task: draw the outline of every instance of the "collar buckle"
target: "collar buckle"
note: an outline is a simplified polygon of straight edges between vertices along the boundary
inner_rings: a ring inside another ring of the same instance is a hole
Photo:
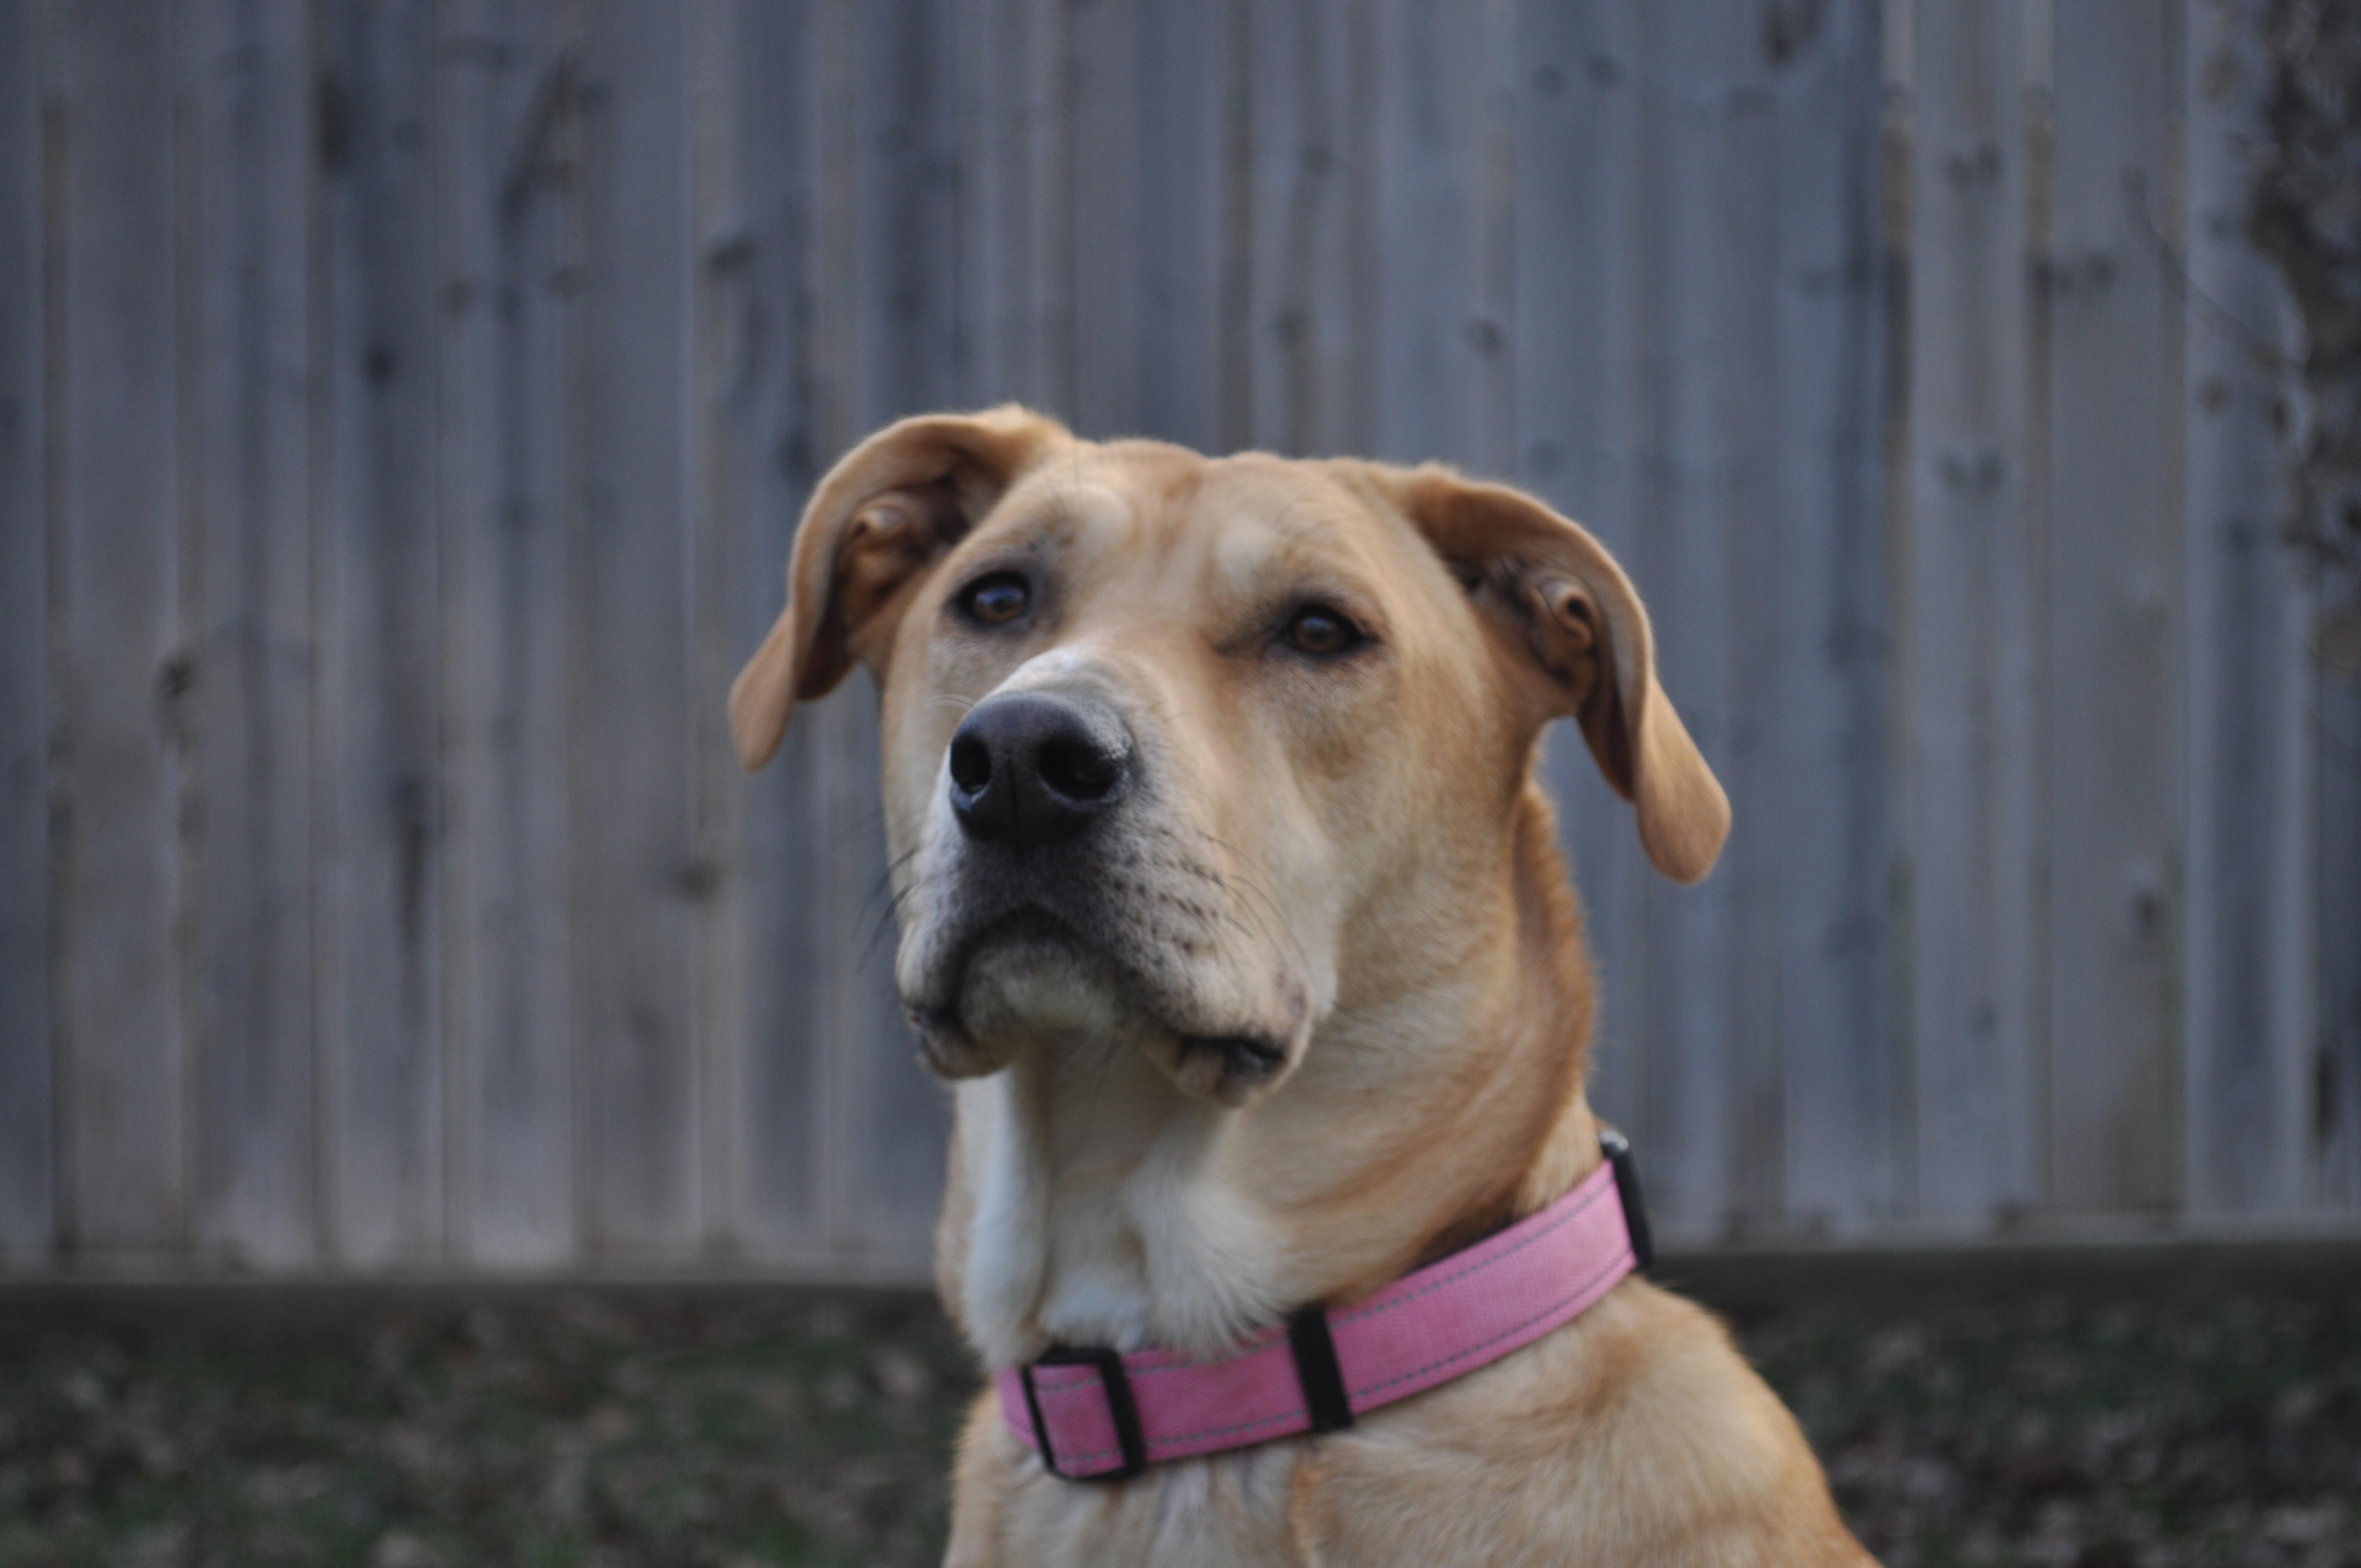
[[[1131,1385],[1120,1354],[1110,1348],[1054,1346],[1035,1361],[1018,1369],[1044,1468],[1063,1479],[1104,1482],[1125,1480],[1143,1474],[1149,1464],[1147,1445]],[[1035,1372],[1043,1366],[1088,1365],[1095,1368],[1121,1453],[1123,1464],[1117,1468],[1077,1474],[1060,1467],[1035,1381]]]
[[[1652,1233],[1635,1155],[1628,1138],[1618,1130],[1601,1127],[1599,1136],[1601,1150],[1612,1168],[1619,1199],[1623,1211],[1636,1272],[1646,1272],[1655,1257]]]

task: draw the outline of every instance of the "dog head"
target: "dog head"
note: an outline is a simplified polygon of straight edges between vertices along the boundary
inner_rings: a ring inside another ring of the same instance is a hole
[[[1687,883],[1711,868],[1730,823],[1725,797],[1656,682],[1649,620],[1628,579],[1592,536],[1529,497],[1444,470],[1245,455],[1214,460],[1155,442],[1084,443],[1051,421],[1011,406],[975,415],[908,419],[862,443],[816,490],[796,543],[785,609],[730,693],[732,733],[750,770],[771,757],[796,700],[824,695],[861,661],[881,689],[884,800],[901,939],[895,977],[933,1068],[954,1078],[994,1071],[1027,1042],[1144,1050],[1185,1093],[1242,1106],[1283,1080],[1332,1014],[1403,1004],[1486,932],[1541,728],[1556,716],[1575,716],[1607,780],[1635,806],[1642,845],[1660,870]]]

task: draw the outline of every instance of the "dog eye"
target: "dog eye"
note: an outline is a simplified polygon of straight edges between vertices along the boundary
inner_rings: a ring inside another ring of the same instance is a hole
[[[1347,651],[1363,640],[1359,631],[1339,613],[1323,606],[1314,605],[1300,609],[1290,621],[1283,636],[1290,646],[1301,652],[1313,655],[1334,655]]]
[[[1004,625],[1021,618],[1029,607],[1029,589],[1024,579],[1013,573],[996,573],[980,579],[963,589],[959,601],[962,611],[972,620],[985,625]]]

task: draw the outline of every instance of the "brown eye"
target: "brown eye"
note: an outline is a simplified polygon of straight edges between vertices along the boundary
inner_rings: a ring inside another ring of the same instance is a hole
[[[967,587],[961,598],[961,608],[971,619],[984,625],[1004,625],[1021,618],[1029,607],[1029,589],[1022,578],[1012,573],[990,575]]]
[[[1334,655],[1347,651],[1362,640],[1358,630],[1338,612],[1316,604],[1297,611],[1285,630],[1285,641],[1297,651],[1311,655]]]

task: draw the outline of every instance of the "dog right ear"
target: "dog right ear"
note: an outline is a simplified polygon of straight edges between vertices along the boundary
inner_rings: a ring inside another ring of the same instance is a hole
[[[840,682],[857,658],[881,673],[903,610],[940,558],[984,517],[1025,470],[1071,439],[1061,424],[1013,403],[973,415],[932,415],[906,419],[872,436],[841,459],[817,488],[798,528],[787,575],[787,602],[763,643],[733,683],[729,700],[730,723],[740,762],[749,773],[764,766],[782,740],[794,703],[824,696]]]
[[[1728,798],[1658,682],[1650,621],[1635,589],[1605,547],[1585,530],[1523,492],[1464,477],[1445,467],[1391,470],[1397,496],[1407,515],[1501,630],[1528,690],[1537,691],[1541,717],[1575,717],[1607,782],[1635,806],[1641,839],[1653,865],[1686,884],[1703,879],[1717,860],[1731,823]]]

